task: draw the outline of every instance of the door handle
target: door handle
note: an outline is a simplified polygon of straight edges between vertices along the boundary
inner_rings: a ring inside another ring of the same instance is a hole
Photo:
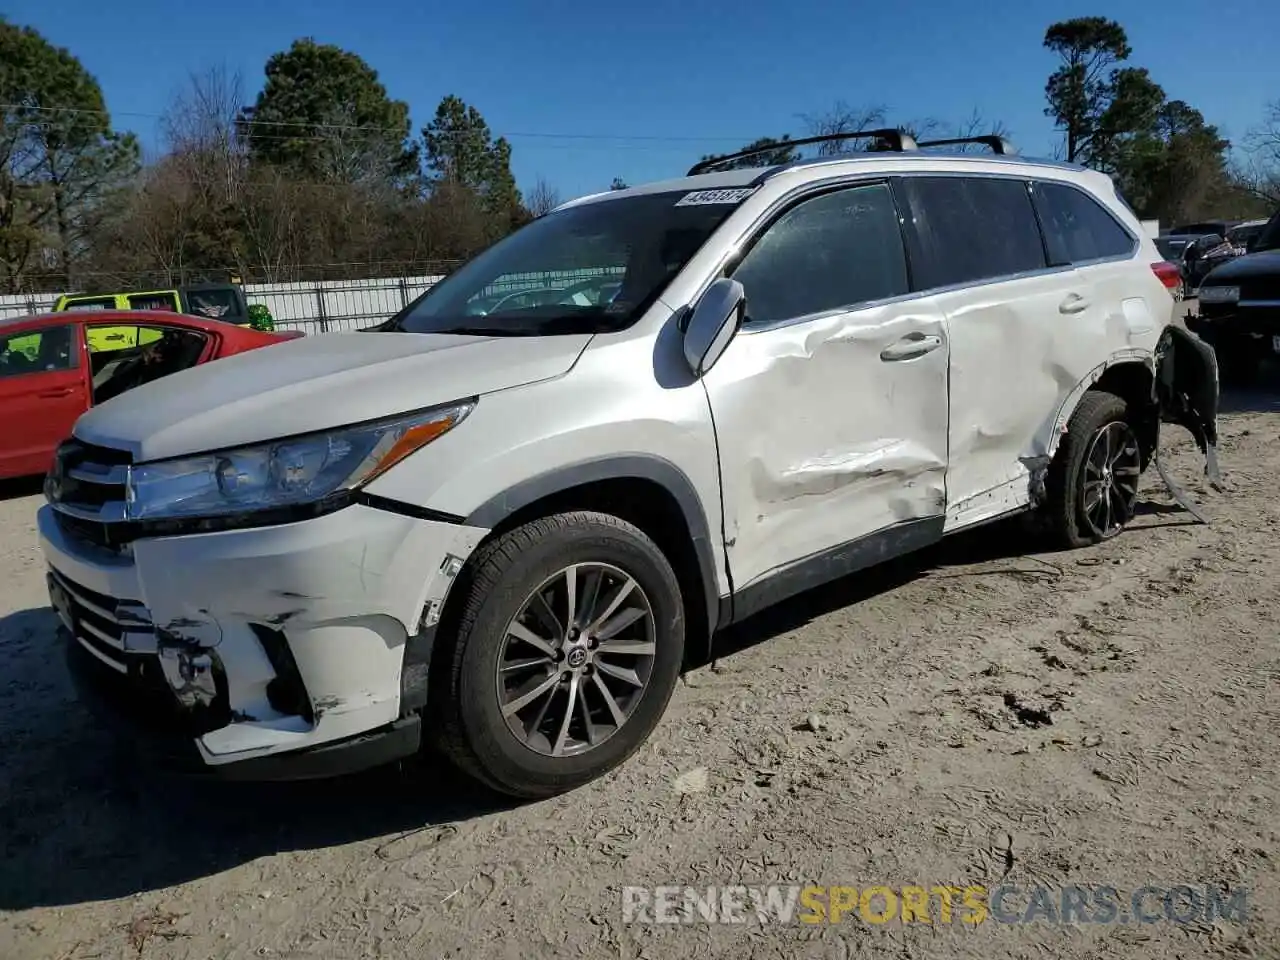
[[[1086,310],[1090,305],[1089,300],[1079,294],[1071,293],[1059,304],[1059,312],[1063,314],[1077,314]]]
[[[943,343],[941,336],[913,333],[906,336],[883,349],[880,354],[880,360],[888,362],[912,359],[926,354],[940,347]]]
[[[73,393],[73,388],[65,387],[41,391],[37,393],[37,397],[42,398],[59,398],[69,396]]]

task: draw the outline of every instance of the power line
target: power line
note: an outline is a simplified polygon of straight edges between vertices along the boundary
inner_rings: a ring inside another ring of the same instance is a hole
[[[640,134],[599,134],[521,131],[501,133],[489,131],[494,138],[506,138],[593,141],[629,141],[671,143],[740,143],[754,139],[758,134],[745,137],[705,136],[696,137]],[[249,118],[235,121],[236,126],[254,127],[258,126],[296,128],[318,131],[381,133],[396,136],[406,136],[403,129],[366,125],[300,121],[274,121]],[[0,110],[17,110],[47,113],[66,113],[98,116],[110,119],[110,111],[68,107],[48,107],[8,103],[0,103]],[[128,116],[164,121],[166,114],[119,111],[114,116]],[[277,134],[276,138],[290,140],[308,138]],[[255,139],[271,139],[271,135],[254,133]],[[470,136],[472,131],[456,131],[457,136]],[[52,121],[40,121],[29,125],[52,125]],[[452,134],[445,132],[432,135],[447,137]]]

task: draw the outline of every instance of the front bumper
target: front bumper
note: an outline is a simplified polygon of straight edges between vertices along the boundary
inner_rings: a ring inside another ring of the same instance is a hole
[[[418,518],[357,504],[323,517],[281,526],[138,540],[128,553],[116,553],[82,541],[64,529],[50,506],[40,508],[37,527],[49,567],[51,601],[63,618],[73,673],[86,696],[129,724],[136,738],[169,744],[158,752],[174,765],[238,778],[267,779],[323,776],[380,763],[413,752],[419,744],[419,710],[424,702],[425,665],[436,618],[455,574],[486,532],[478,528]]]
[[[1267,351],[1273,350],[1273,343],[1280,344],[1272,338],[1280,337],[1280,300],[1247,300],[1236,303],[1200,303],[1197,315],[1188,317],[1186,322],[1187,328],[1211,344],[1228,340],[1265,340]]]

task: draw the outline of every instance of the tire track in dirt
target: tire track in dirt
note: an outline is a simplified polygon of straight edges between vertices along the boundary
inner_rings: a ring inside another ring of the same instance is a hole
[[[1280,416],[1243,413],[1225,420],[1226,495],[1188,484],[1215,516],[1212,527],[1192,525],[1149,485],[1150,511],[1133,530],[1099,548],[1062,554],[1020,554],[1033,543],[1012,524],[972,532],[922,557],[813,593],[734,631],[717,661],[686,676],[654,738],[622,770],[572,795],[514,809],[475,814],[481,800],[440,801],[440,792],[468,790],[446,777],[390,774],[343,789],[325,786],[197,802],[143,783],[133,799],[83,757],[57,772],[59,735],[66,751],[95,742],[92,734],[43,711],[32,750],[48,765],[21,770],[20,826],[30,838],[79,819],[73,836],[104,845],[87,864],[107,885],[112,864],[156,857],[145,877],[161,877],[200,817],[245,850],[143,885],[135,897],[24,908],[0,919],[0,954],[17,958],[120,953],[136,917],[178,915],[144,948],[146,958],[497,956],[734,957],[852,956],[977,957],[1264,956],[1280,937],[1280,904],[1276,892],[1280,652],[1275,641]],[[618,891],[631,884],[921,883],[1037,883],[1249,883],[1249,924],[1060,927],[986,924],[977,929],[870,927],[853,918],[836,928],[623,926]],[[45,838],[21,840],[13,852],[37,889],[59,890],[46,856],[67,849]],[[1195,478],[1198,464],[1188,443],[1178,442],[1168,459],[1177,477]],[[160,849],[139,849],[141,823],[121,811],[125,802],[140,803]],[[307,804],[328,810],[314,839]],[[28,583],[15,609],[44,604]],[[46,678],[47,669],[24,659],[26,680]],[[403,813],[387,814],[383,793],[398,794]],[[332,819],[356,825],[334,841]]]

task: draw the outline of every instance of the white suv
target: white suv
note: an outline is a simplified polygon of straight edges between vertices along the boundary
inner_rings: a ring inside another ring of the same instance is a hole
[[[1211,454],[1217,401],[1216,369],[1186,334],[1172,334],[1168,266],[1103,174],[1009,155],[938,155],[896,131],[876,131],[880,150],[773,167],[723,170],[574,200],[489,248],[375,331],[308,337],[207,365],[125,394],[83,416],[60,451],[38,519],[54,605],[65,622],[69,660],[84,696],[107,701],[140,732],[203,771],[244,778],[309,778],[390,761],[434,742],[462,768],[500,791],[533,798],[572,788],[616,767],[646,739],[663,713],[686,655],[705,656],[714,632],[778,600],[989,520],[1039,508],[1067,546],[1111,537],[1134,515],[1139,475],[1155,452],[1161,419],[1185,423]]]

